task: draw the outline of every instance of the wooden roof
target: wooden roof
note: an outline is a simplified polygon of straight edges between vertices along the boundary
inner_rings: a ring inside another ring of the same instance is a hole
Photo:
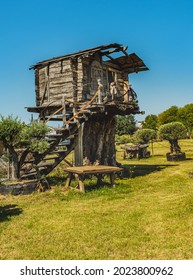
[[[29,68],[32,69],[38,68],[44,66],[53,62],[57,62],[62,60],[64,59],[76,57],[83,56],[87,56],[92,55],[97,52],[100,51],[109,49],[114,48],[120,48],[121,46],[121,45],[116,43],[112,43],[112,44],[98,46],[98,47],[86,49],[87,50],[82,50],[78,52],[73,53],[61,56],[54,57],[51,59],[45,60],[34,65]]]
[[[135,53],[129,54],[126,52],[127,48],[117,43],[113,43],[111,44],[98,46],[98,47],[88,49],[73,53],[61,56],[54,57],[50,59],[39,62],[36,64],[30,67],[30,69],[42,68],[43,67],[52,63],[58,62],[69,58],[84,57],[92,56],[93,55],[98,52],[101,56],[106,56],[109,60],[104,61],[104,63],[109,63],[109,62],[119,69],[128,71],[130,73],[142,71],[149,70],[142,60]],[[120,51],[125,55],[117,58],[112,58],[111,54],[116,52],[120,52]]]
[[[125,70],[129,73],[144,71],[149,70],[149,68],[144,64],[143,60],[138,57],[135,53],[131,53],[133,54],[128,54],[124,56],[119,57],[115,59],[113,59],[106,61],[106,63],[110,62],[112,65],[112,63],[119,67],[121,70]]]

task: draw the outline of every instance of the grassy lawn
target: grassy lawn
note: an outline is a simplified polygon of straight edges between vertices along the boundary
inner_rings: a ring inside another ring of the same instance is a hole
[[[136,160],[122,159],[120,147],[117,151],[117,159],[127,168],[123,178],[116,178],[116,188],[110,189],[107,185],[99,189],[89,187],[95,184],[94,180],[86,181],[87,192],[82,194],[72,190],[68,192],[64,190],[65,180],[61,180],[59,187],[55,177],[56,173],[61,174],[61,170],[53,172],[51,179],[53,183],[52,189],[43,193],[36,193],[24,196],[0,196],[0,259],[104,259],[193,259],[193,179],[189,178],[188,173],[193,170],[193,140],[184,140],[180,142],[182,150],[186,152],[187,160],[182,162],[167,162],[165,156],[169,149],[168,142],[154,143],[154,156],[148,159]]]

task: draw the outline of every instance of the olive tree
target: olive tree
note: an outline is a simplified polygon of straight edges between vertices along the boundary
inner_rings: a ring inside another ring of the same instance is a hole
[[[20,175],[20,170],[23,163],[26,157],[29,152],[38,152],[38,151],[42,152],[48,148],[48,144],[45,140],[45,134],[48,132],[49,128],[43,124],[34,122],[29,125],[27,125],[19,120],[18,117],[13,117],[12,115],[7,117],[6,118],[0,115],[0,140],[5,148],[8,152],[11,160],[13,164],[12,165],[13,170],[12,175],[12,179],[19,179]]]
[[[158,135],[161,140],[168,140],[170,144],[170,152],[173,153],[177,153],[181,152],[181,149],[178,143],[178,140],[186,138],[186,134],[187,132],[185,127],[182,123],[178,122],[172,122],[170,123],[164,124],[160,126],[158,131]]]

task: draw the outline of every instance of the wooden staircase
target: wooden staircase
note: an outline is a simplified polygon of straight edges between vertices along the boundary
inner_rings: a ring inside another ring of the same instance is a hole
[[[97,114],[100,110],[100,106],[91,106],[91,104],[98,94],[98,90],[90,101],[82,105],[76,103],[74,107],[70,102],[65,102],[65,105],[58,109],[53,113],[49,116],[44,117],[44,122],[53,121],[62,121],[64,125],[60,128],[55,129],[56,134],[47,134],[46,139],[49,144],[49,148],[45,152],[41,153],[32,153],[31,159],[26,159],[23,164],[20,171],[20,175],[21,179],[39,179],[48,174],[63,160],[64,160],[75,147],[76,137],[78,134],[78,130],[82,123],[88,120],[93,114]],[[64,108],[65,110],[65,116],[64,113]],[[40,118],[41,120],[41,113]]]
[[[33,157],[29,160],[24,161],[24,164],[21,169],[21,178],[24,179],[39,178],[43,175],[46,175],[52,171],[75,147],[75,139],[77,135],[80,125],[85,121],[93,114],[91,110],[90,113],[85,115],[84,112],[80,114],[79,118],[74,118],[74,121],[69,122],[69,123],[61,128],[56,129],[56,134],[50,134],[46,135],[46,139],[49,144],[49,148],[43,153],[33,153]],[[57,120],[59,119],[57,115]]]
[[[62,104],[55,106],[55,110],[51,111],[50,107],[53,109],[53,103],[51,107],[48,106],[44,107],[37,107],[40,118],[40,120],[44,121],[45,123],[49,121],[59,121],[63,122],[63,126],[55,130],[57,134],[47,134],[46,139],[49,144],[49,148],[45,152],[41,153],[31,153],[32,156],[29,159],[27,156],[20,170],[20,179],[40,179],[48,174],[63,160],[64,160],[75,147],[79,128],[81,124],[87,121],[92,117],[99,116],[106,114],[114,114],[112,115],[121,114],[136,114],[140,113],[138,105],[134,103],[121,103],[120,101],[104,102],[103,103],[99,102],[100,98],[101,91],[99,87],[92,99],[86,103],[74,102],[67,100],[63,100]]]

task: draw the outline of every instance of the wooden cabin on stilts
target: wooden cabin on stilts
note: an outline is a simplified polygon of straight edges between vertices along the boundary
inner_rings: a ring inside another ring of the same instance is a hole
[[[138,114],[142,113],[139,108],[137,95],[131,87],[128,78],[129,74],[148,70],[143,61],[134,53],[128,54],[126,51],[128,48],[116,43],[104,45],[70,54],[52,58],[38,63],[31,67],[35,72],[36,107],[27,107],[28,112],[37,113],[40,120],[52,126],[60,121],[60,127],[54,129],[55,133],[48,135],[49,147],[44,153],[34,153],[31,160],[24,163],[28,168],[23,167],[21,178],[33,178],[37,176],[37,172],[41,175],[46,175],[50,172],[73,150],[75,154],[75,166],[90,165],[97,165],[116,166],[115,147],[115,116],[119,115]],[[31,163],[31,170],[29,167]]]

